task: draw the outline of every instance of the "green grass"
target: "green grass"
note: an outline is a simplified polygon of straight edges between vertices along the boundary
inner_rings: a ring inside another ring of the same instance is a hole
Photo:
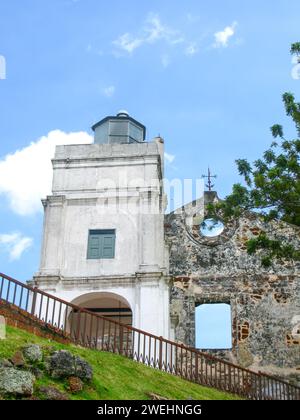
[[[0,358],[8,358],[12,356],[16,350],[26,344],[32,343],[36,343],[42,346],[46,355],[53,349],[65,349],[83,358],[91,364],[93,368],[93,378],[90,384],[85,384],[84,390],[76,394],[72,394],[68,393],[67,381],[61,380],[56,380],[44,374],[42,378],[36,381],[35,387],[53,385],[63,392],[67,393],[71,399],[92,400],[109,400],[113,399],[122,400],[144,400],[149,399],[149,393],[154,393],[170,399],[221,400],[226,400],[239,399],[238,397],[215,389],[201,386],[163,372],[148,367],[121,356],[106,352],[101,352],[96,350],[86,349],[72,344],[68,345],[62,344],[35,336],[19,329],[7,326],[7,338],[0,341]]]

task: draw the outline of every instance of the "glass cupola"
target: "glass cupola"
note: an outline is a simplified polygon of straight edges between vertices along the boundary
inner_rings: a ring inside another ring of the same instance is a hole
[[[128,112],[122,110],[115,116],[108,116],[92,126],[92,130],[94,131],[94,143],[99,144],[117,144],[140,143],[144,141],[145,139],[146,130],[145,126],[129,116]]]

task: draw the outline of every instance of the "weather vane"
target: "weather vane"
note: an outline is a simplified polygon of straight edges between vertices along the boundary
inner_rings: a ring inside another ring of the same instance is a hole
[[[202,178],[207,178],[208,182],[204,185],[208,188],[208,191],[212,191],[212,189],[214,186],[214,184],[212,184],[212,178],[217,178],[217,175],[211,175],[210,169],[208,166],[208,175],[202,175]]]

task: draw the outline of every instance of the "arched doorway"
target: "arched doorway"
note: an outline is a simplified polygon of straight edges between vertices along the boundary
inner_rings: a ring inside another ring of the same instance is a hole
[[[84,344],[88,343],[90,345],[105,350],[115,350],[116,345],[122,351],[124,346],[128,351],[131,345],[131,330],[119,325],[132,326],[132,311],[130,306],[126,299],[121,296],[114,293],[104,292],[95,292],[79,296],[72,301],[73,304],[89,311],[91,314],[77,310],[71,311],[68,317],[69,330],[72,337]]]

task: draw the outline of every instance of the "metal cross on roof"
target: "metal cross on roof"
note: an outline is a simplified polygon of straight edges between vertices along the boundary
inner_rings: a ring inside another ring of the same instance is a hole
[[[214,186],[214,184],[212,184],[212,178],[217,178],[217,175],[211,175],[210,169],[208,166],[208,175],[202,175],[202,178],[207,178],[208,182],[204,185],[208,188],[208,191],[212,191],[212,189]]]

